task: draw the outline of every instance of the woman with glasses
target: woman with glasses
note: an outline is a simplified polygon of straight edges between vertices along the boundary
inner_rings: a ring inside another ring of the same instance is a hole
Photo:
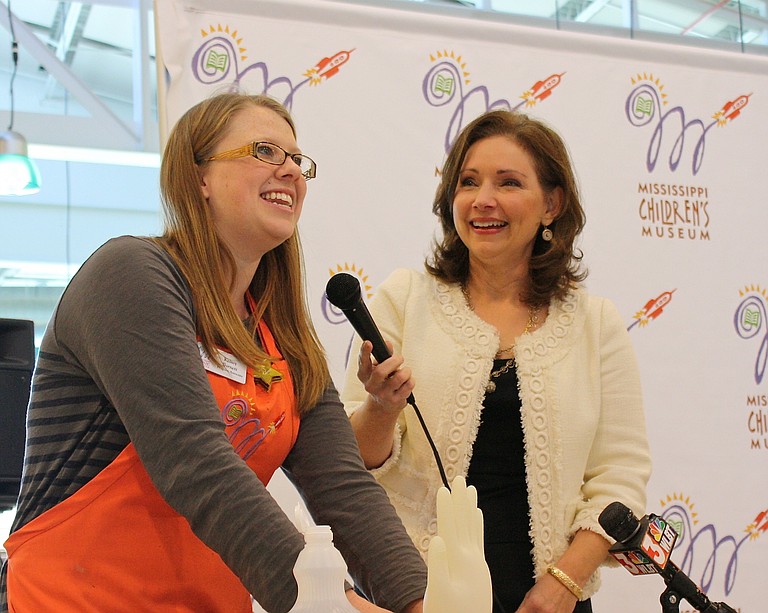
[[[297,597],[292,571],[304,539],[265,488],[273,473],[281,467],[301,493],[315,522],[332,526],[334,540],[358,586],[378,607],[349,590],[346,597],[361,611],[421,612],[427,569],[380,486],[365,469],[305,305],[297,224],[316,163],[298,149],[294,124],[285,107],[267,97],[225,93],[203,101],[185,113],[171,132],[161,166],[161,191],[167,219],[162,237],[119,237],[108,242],[91,256],[68,285],[45,333],[37,365],[28,416],[26,460],[16,519],[6,546],[9,556],[1,589],[4,611],[73,613],[119,611],[250,613],[252,594],[268,612],[288,612]]]
[[[597,518],[606,506],[617,499],[642,516],[650,467],[638,370],[626,328],[615,307],[608,300],[588,295],[580,284],[585,277],[574,244],[584,225],[584,214],[566,145],[550,127],[521,113],[495,110],[476,118],[458,135],[445,162],[433,206],[443,232],[426,264],[426,273],[399,269],[378,289],[370,305],[371,314],[394,349],[394,356],[378,364],[372,361],[370,341],[361,345],[357,362],[349,365],[343,397],[366,464],[387,490],[416,546],[426,555],[436,530],[435,501],[442,479],[416,411],[404,408],[411,392],[434,440],[449,483],[459,474],[476,489],[485,524],[485,552],[495,596],[494,613],[566,613],[591,611],[590,597],[599,586],[598,567],[606,561],[610,543]]]

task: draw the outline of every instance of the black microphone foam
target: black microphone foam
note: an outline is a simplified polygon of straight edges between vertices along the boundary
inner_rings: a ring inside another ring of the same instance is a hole
[[[616,501],[606,507],[600,514],[598,518],[598,522],[608,535],[620,542],[625,542],[632,538],[638,531],[641,525],[640,521],[628,507],[620,502]]]
[[[326,285],[326,296],[329,301],[343,312],[358,334],[362,339],[370,341],[373,345],[373,356],[380,363],[389,358],[391,354],[368,310],[363,300],[359,282],[357,278],[347,273],[340,272],[332,276]]]
[[[326,296],[332,304],[343,311],[347,309],[353,308],[362,297],[359,281],[353,276],[347,273],[337,273],[331,277],[326,286]]]

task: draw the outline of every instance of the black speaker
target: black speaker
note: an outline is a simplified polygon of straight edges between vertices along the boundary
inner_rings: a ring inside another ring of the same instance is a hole
[[[0,318],[0,425],[0,504],[0,511],[11,509],[15,505],[20,486],[25,443],[25,420],[35,356],[34,335],[34,325],[32,321]]]

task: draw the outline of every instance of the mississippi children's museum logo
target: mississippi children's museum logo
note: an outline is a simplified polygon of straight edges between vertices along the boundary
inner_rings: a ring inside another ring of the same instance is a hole
[[[632,88],[625,101],[625,115],[629,124],[648,135],[645,162],[647,176],[637,181],[636,198],[641,234],[644,238],[707,241],[712,239],[710,224],[711,220],[712,195],[710,186],[695,178],[703,167],[708,140],[742,116],[752,94],[740,94],[714,105],[712,114],[705,118],[690,117],[683,105],[670,106],[663,82],[652,74],[642,73],[631,78]],[[694,179],[679,180],[674,176],[682,169],[686,169]],[[650,179],[661,168],[668,173],[667,177]]]

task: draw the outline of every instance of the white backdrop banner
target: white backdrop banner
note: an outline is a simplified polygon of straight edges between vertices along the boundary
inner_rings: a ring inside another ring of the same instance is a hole
[[[311,182],[300,225],[314,320],[329,355],[333,377],[340,384],[352,331],[344,316],[324,301],[325,282],[338,270],[358,276],[368,297],[395,267],[421,268],[438,226],[430,210],[439,168],[456,133],[478,114],[494,107],[522,110],[553,125],[569,144],[583,193],[588,222],[581,244],[589,271],[588,290],[611,298],[622,312],[639,356],[654,464],[647,509],[669,519],[681,535],[671,559],[716,601],[724,601],[743,613],[763,613],[767,596],[762,577],[768,561],[768,312],[768,205],[764,183],[768,157],[768,58],[527,27],[466,12],[444,13],[320,0],[162,0],[156,2],[162,136],[186,109],[206,97],[235,86],[250,93],[265,93],[287,104],[297,121],[299,145],[318,162],[318,177]],[[660,576],[636,578],[621,569],[606,570],[594,605],[600,612],[646,613],[660,609],[658,598],[665,586]]]

